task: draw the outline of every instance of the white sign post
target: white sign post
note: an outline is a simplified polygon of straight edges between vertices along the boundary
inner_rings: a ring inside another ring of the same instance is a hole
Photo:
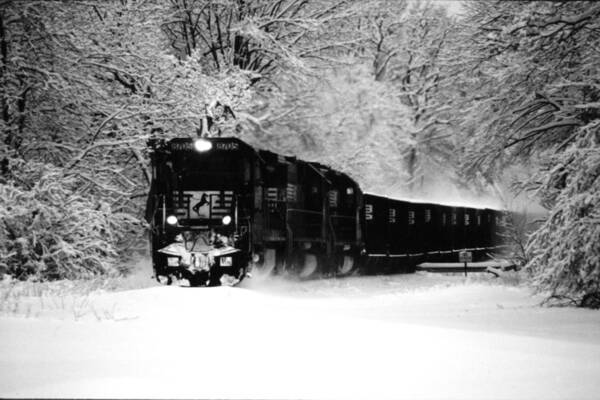
[[[464,271],[466,277],[467,275],[467,264],[468,262],[472,262],[472,252],[466,251],[460,251],[459,254],[459,262],[463,262],[464,264]]]

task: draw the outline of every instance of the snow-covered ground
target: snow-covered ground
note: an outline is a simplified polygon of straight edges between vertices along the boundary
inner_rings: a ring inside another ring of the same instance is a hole
[[[421,273],[410,275],[359,277],[293,283],[282,279],[244,281],[241,287],[195,288],[161,287],[58,298],[52,296],[20,297],[20,305],[0,318],[0,397],[88,397],[299,398],[489,398],[583,399],[600,398],[600,312],[573,308],[540,308],[540,298],[532,297],[527,289],[484,274],[468,276]]]

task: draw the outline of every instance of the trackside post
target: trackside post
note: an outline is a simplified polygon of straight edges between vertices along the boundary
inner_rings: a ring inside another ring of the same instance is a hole
[[[467,275],[467,264],[468,262],[472,262],[472,252],[468,251],[460,251],[459,254],[459,262],[463,262],[464,264],[464,271],[466,277]]]

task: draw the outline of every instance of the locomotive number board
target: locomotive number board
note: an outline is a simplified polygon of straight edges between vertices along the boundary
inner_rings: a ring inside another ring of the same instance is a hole
[[[194,142],[190,141],[189,142],[170,142],[169,147],[171,151],[195,151]],[[215,141],[213,144],[213,149],[221,151],[235,151],[239,150],[239,143],[233,142],[222,142]]]

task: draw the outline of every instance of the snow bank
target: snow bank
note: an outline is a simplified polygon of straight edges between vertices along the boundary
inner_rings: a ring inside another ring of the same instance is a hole
[[[90,315],[76,321],[71,318],[58,319],[56,315],[33,318],[4,317],[0,319],[0,396],[34,397],[271,398],[596,398],[600,388],[600,313],[588,310],[540,308],[525,288],[494,285],[493,279],[423,274],[397,276],[348,278],[299,283],[280,280],[255,283],[249,280],[242,288],[201,288],[160,287],[94,295],[93,302],[97,309],[114,307],[114,319],[100,322]]]

